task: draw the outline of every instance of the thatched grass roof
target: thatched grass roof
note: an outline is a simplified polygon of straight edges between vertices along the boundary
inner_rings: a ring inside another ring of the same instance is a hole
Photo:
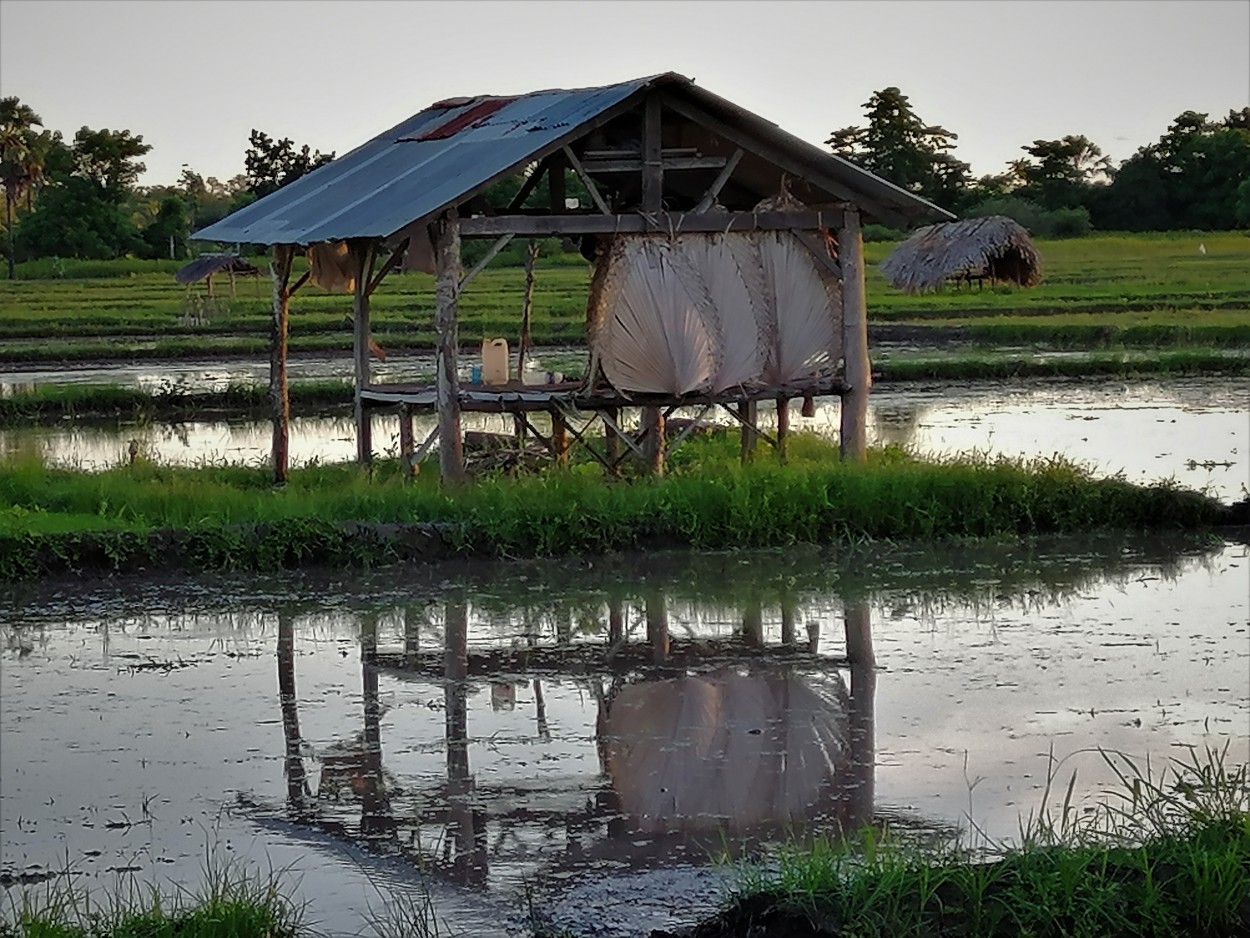
[[[938,288],[949,279],[967,275],[1014,283],[1023,286],[1033,286],[1041,281],[1041,258],[1027,230],[1010,218],[1003,216],[989,216],[931,225],[920,229],[893,250],[878,267],[892,286],[912,293]]]

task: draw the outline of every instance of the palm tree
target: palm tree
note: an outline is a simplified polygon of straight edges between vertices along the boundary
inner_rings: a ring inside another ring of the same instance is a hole
[[[16,97],[0,98],[0,180],[5,190],[5,222],[7,234],[7,270],[9,279],[15,278],[13,214],[15,207],[42,175],[42,157],[47,148],[41,145],[41,136],[35,133],[34,127],[42,127],[42,118]]]

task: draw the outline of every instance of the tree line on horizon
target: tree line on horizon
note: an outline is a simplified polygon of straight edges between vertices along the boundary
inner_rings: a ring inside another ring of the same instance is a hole
[[[826,143],[835,154],[961,216],[1009,215],[1039,237],[1076,237],[1094,229],[1127,231],[1250,228],[1250,106],[1213,121],[1206,112],[1184,111],[1156,141],[1117,165],[1092,141],[1079,133],[1023,145],[1025,156],[1010,163],[1002,173],[974,178],[969,165],[955,157],[957,134],[921,120],[898,87],[890,87],[874,93],[864,105],[865,123],[833,131]],[[41,116],[17,97],[0,98],[0,180],[4,188],[4,247],[10,280],[17,261],[46,257],[105,259],[125,256],[181,259],[189,256],[189,233],[204,227],[333,159],[333,155],[252,129],[244,155],[244,172],[225,181],[204,177],[185,164],[176,185],[138,186],[150,145],[128,130],[81,128],[68,142],[59,131],[45,130]],[[493,204],[505,204],[520,182],[507,179],[486,195]]]

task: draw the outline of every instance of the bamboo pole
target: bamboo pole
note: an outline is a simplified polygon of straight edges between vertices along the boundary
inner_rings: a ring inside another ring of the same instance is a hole
[[[458,212],[452,207],[430,226],[430,237],[434,247],[436,276],[436,324],[438,339],[436,368],[437,374],[437,401],[439,436],[440,471],[443,484],[459,484],[464,478],[463,443],[461,428],[457,358],[458,348],[457,297],[461,260]]]
[[[368,288],[374,254],[374,244],[371,240],[353,239],[349,246],[356,271],[353,301],[354,417],[357,440],[357,462],[365,466],[372,462],[372,418],[363,403],[362,391],[371,381],[370,352],[370,298]]]
[[[273,428],[271,458],[274,484],[285,484],[288,475],[290,406],[286,364],[287,356],[289,308],[290,295],[288,287],[293,257],[293,247],[289,245],[274,245],[270,268],[273,286],[270,353],[269,393]]]
[[[867,401],[871,386],[871,370],[868,347],[866,300],[863,242],[858,212],[849,207],[845,212],[844,223],[837,236],[839,262],[843,275],[842,281],[844,370],[848,391],[841,397],[840,431],[840,448],[842,460],[864,461],[866,454]]]

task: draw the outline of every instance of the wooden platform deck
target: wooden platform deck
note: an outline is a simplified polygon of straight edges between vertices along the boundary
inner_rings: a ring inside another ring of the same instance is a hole
[[[716,392],[699,392],[683,395],[625,394],[609,387],[587,388],[581,381],[567,381],[553,384],[531,385],[515,381],[503,385],[461,384],[459,390],[460,409],[465,412],[488,413],[519,413],[535,411],[612,411],[624,408],[657,407],[666,408],[708,406],[844,395],[850,388],[840,375],[780,386],[735,387]],[[372,409],[404,405],[416,412],[436,410],[438,389],[432,384],[387,383],[366,385],[360,392],[363,406]]]

